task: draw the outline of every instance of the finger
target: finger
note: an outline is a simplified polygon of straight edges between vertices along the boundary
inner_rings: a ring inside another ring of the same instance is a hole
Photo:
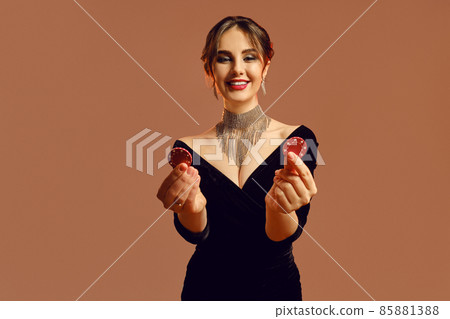
[[[189,180],[185,183],[185,187],[178,193],[178,197],[177,201],[180,203],[185,203],[196,182],[199,177],[198,173],[196,173],[192,176],[191,176]]]
[[[275,200],[277,205],[284,213],[288,213],[290,212],[289,207],[290,209],[291,205],[286,196],[282,188],[281,188],[277,182],[276,187],[274,190],[275,196]]]
[[[186,208],[188,199],[199,179],[199,175],[197,175],[193,180],[188,183],[186,183],[187,187],[182,189],[178,195],[171,201],[168,200],[166,203],[168,204],[170,209],[177,212],[183,212]],[[196,192],[194,189],[194,199],[195,197]]]
[[[285,169],[291,172],[292,174],[297,175],[298,175],[297,170],[295,166],[301,164],[301,162],[296,162],[296,158],[294,158],[294,163],[291,158],[292,154],[298,158],[299,157],[292,152],[288,152],[284,158],[284,169]]]
[[[276,182],[277,187],[281,189],[283,192],[284,196],[288,201],[290,205],[296,201],[296,197],[298,196],[294,188],[291,183],[285,180],[278,176],[277,175],[274,179],[275,184]]]
[[[169,188],[176,180],[182,176],[187,169],[188,167],[186,163],[182,163],[178,165],[177,165],[164,180],[158,190],[157,194],[157,198],[163,201],[166,193]]]
[[[291,211],[296,210],[303,206],[307,205],[310,201],[312,197],[315,193],[307,189],[301,180],[299,176],[295,176],[295,177],[290,176],[289,178],[293,178],[297,181],[295,185],[299,186],[300,189],[297,191],[296,189],[294,192],[290,193],[285,192],[286,195],[291,204]],[[279,177],[280,180],[283,177]],[[290,183],[286,181],[285,183]]]
[[[298,195],[292,184],[278,176],[276,182],[278,187],[283,191],[284,197],[285,197],[287,201],[285,206],[283,207],[286,209],[287,213],[289,213],[295,210],[304,205],[304,201],[303,198],[308,198],[308,194],[307,190],[305,194],[303,197]],[[297,175],[297,179],[299,179],[298,177]]]
[[[301,197],[305,197],[309,192],[309,191],[306,187],[303,181],[299,176],[300,175],[295,175],[288,171],[284,169],[281,169],[277,174],[278,177],[290,183],[293,187],[297,196]]]
[[[266,204],[275,205],[276,205],[275,200],[275,196],[274,191],[277,186],[276,187],[276,183],[273,183],[272,186],[266,195],[265,199],[266,203]]]
[[[185,201],[184,202],[183,208],[189,210],[189,211],[193,211],[195,208],[195,203],[196,199],[199,189],[200,179],[201,179],[200,175],[198,175],[195,180],[193,185],[189,191],[187,192],[187,196]]]
[[[294,173],[295,172],[298,174],[304,183],[305,187],[309,190],[315,189],[315,185],[314,180],[310,171],[308,167],[304,163],[295,153],[291,152],[289,152],[287,158],[287,162],[285,166],[285,168]]]
[[[183,201],[187,196],[188,188],[192,186],[194,182],[196,177],[198,176],[198,172],[195,168],[191,166],[188,171],[176,180],[170,187],[167,191],[164,197],[163,202],[166,206],[171,206],[174,202],[183,203]],[[193,171],[193,175],[188,174],[189,171]]]

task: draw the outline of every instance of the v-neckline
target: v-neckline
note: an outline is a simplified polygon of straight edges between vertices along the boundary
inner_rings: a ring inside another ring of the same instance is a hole
[[[210,167],[216,171],[225,179],[235,187],[241,191],[244,191],[245,186],[247,185],[249,181],[257,171],[261,168],[264,162],[267,166],[267,161],[273,157],[280,148],[296,131],[300,129],[303,125],[300,125],[291,132],[264,160],[264,161],[255,168],[248,177],[241,188],[220,170],[210,163],[199,154],[196,152],[188,145],[184,142],[180,140],[175,140],[182,143],[187,147],[187,148],[191,150],[193,155],[195,153],[198,157]]]

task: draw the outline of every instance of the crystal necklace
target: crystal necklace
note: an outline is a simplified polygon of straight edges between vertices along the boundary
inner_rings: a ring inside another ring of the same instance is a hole
[[[240,114],[233,113],[224,108],[222,116],[222,121],[216,124],[216,135],[219,140],[222,147],[222,152],[228,155],[228,158],[233,160],[239,168],[240,168],[250,149],[260,139],[261,135],[269,126],[271,118],[265,115],[259,104],[251,110]],[[245,142],[250,143],[250,145],[246,146]]]

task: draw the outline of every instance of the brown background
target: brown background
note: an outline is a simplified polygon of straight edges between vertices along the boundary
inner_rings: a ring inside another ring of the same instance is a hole
[[[145,128],[173,137],[165,147],[181,136],[199,134],[219,121],[223,105],[205,84],[200,56],[208,30],[226,15],[250,16],[268,30],[276,51],[267,79],[267,96],[260,95],[260,105],[267,109],[374,1],[231,1],[223,2],[201,1],[79,1],[80,5],[176,100],[198,121],[198,125],[73,1],[3,1],[0,12],[1,59],[0,66],[1,131],[0,300],[76,300],[165,209],[156,197],[157,188],[171,169],[167,164],[152,176],[125,165],[125,141]],[[450,152],[448,148],[449,127],[449,1],[379,1],[336,42],[268,112],[268,116],[292,125],[306,125],[315,132],[325,164],[315,170],[319,193],[314,199],[306,230],[377,300],[449,300],[450,277],[448,194]],[[80,300],[179,300],[186,264],[194,248],[176,233],[169,210]],[[305,232],[294,244],[295,257],[301,273],[304,300],[371,300]],[[156,157],[165,157],[162,148]]]

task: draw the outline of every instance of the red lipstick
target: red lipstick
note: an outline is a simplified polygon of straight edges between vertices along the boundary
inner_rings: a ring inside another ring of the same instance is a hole
[[[246,88],[249,82],[248,80],[240,79],[233,79],[233,80],[226,82],[228,86],[235,90],[242,90]]]

